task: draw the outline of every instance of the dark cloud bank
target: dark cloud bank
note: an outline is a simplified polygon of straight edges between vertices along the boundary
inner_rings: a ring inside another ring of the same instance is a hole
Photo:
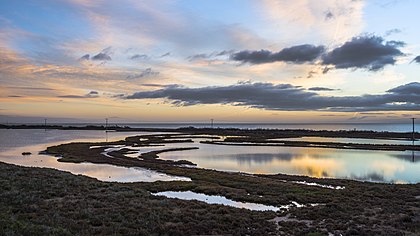
[[[324,87],[310,87],[312,88],[308,88],[308,90],[313,91],[336,91],[337,89],[328,88]]]
[[[301,64],[319,61],[321,65],[330,66],[341,69],[365,69],[371,71],[376,71],[382,69],[387,65],[394,65],[397,57],[405,55],[398,49],[406,44],[400,41],[385,41],[382,37],[374,36],[362,36],[353,38],[339,47],[327,52],[324,46],[318,46],[307,44],[286,48],[278,52],[272,52],[267,50],[253,51],[241,51],[231,55],[231,60],[237,61],[243,63],[256,64],[278,62],[283,62]]]
[[[371,36],[373,37],[360,37],[354,38],[350,41],[326,54],[322,58],[322,63],[325,65],[333,65],[337,68],[347,69],[348,68],[363,68],[372,71],[376,71],[381,69],[388,65],[393,65],[396,61],[396,57],[404,55],[398,48],[404,46],[404,42],[394,41],[390,41],[386,42],[380,37]]]
[[[320,96],[317,92],[308,91],[301,87],[288,84],[282,84],[276,85],[269,83],[240,83],[230,86],[218,87],[189,88],[178,86],[172,86],[153,91],[138,92],[123,98],[128,99],[147,99],[164,98],[172,101],[172,104],[179,106],[187,106],[201,104],[229,104],[271,110],[291,110],[295,111],[304,110],[335,111],[380,111],[403,110],[417,111],[420,110],[420,83],[414,82],[391,89],[380,95],[345,96],[341,97],[335,96]]]
[[[253,51],[243,51],[233,54],[231,57],[232,60],[253,64],[269,63],[279,61],[295,63],[300,63],[311,62],[318,58],[325,50],[324,46],[317,46],[306,44],[300,45],[282,49],[281,51],[273,53],[267,50]]]

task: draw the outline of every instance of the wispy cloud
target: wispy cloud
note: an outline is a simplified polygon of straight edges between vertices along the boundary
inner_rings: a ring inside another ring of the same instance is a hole
[[[145,54],[136,54],[132,56],[129,58],[132,60],[144,60],[150,58]]]
[[[78,99],[95,98],[99,97],[99,93],[96,91],[90,91],[90,92],[84,95],[61,95],[56,97],[61,98],[65,98]]]
[[[170,54],[172,53],[168,52],[166,53],[165,53],[161,55],[160,54],[160,58],[166,57],[172,55]]]
[[[26,90],[50,90],[50,91],[55,89],[43,87],[36,87],[20,86],[9,86],[5,88],[11,89]]]
[[[288,33],[301,40],[311,38],[315,35],[320,37],[332,44],[339,44],[347,40],[352,37],[361,33],[364,25],[363,18],[363,12],[365,5],[365,1],[361,0],[319,0],[315,1],[299,0],[290,1],[286,0],[264,0],[255,2],[258,7],[263,6],[263,13],[273,21],[273,24],[285,26],[279,29],[279,33],[287,37]]]
[[[193,61],[208,60],[212,60],[225,57],[226,58],[227,56],[227,58],[234,54],[236,52],[233,50],[225,50],[221,51],[215,51],[211,53],[205,53],[195,54],[187,57],[188,61],[193,62]]]
[[[136,74],[129,75],[125,78],[130,79],[134,79],[147,77],[151,77],[159,75],[159,72],[155,71],[152,70],[152,68],[148,68],[146,69],[140,73]]]

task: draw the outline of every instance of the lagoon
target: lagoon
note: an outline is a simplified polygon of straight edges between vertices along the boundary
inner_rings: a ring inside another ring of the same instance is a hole
[[[172,143],[159,147],[136,147],[129,156],[134,158],[140,154],[154,150],[184,147],[198,147],[198,149],[173,152],[167,152],[159,154],[161,159],[176,160],[188,160],[194,163],[199,167],[218,170],[262,174],[278,174],[303,175],[315,177],[352,179],[364,181],[396,183],[420,183],[420,153],[409,151],[384,151],[297,147],[231,146],[226,146],[206,144],[199,142],[207,139],[198,138],[192,143]],[[164,180],[185,180],[180,177],[174,177],[166,176],[160,173],[149,172],[143,172],[121,167],[115,167],[108,165],[84,163],[83,164],[63,163],[58,162],[56,157],[36,154],[50,146],[74,141],[94,142],[113,141],[123,139],[124,137],[152,133],[140,132],[113,132],[77,130],[0,130],[0,161],[21,165],[47,167],[69,171],[76,174],[82,174],[103,180],[128,182]],[[362,142],[368,141],[383,142],[380,140],[366,140],[357,139],[353,141]],[[27,151],[34,153],[29,156],[22,156],[21,153]],[[390,140],[385,142],[403,142]]]
[[[56,157],[48,155],[39,154],[39,152],[44,150],[49,146],[70,142],[93,142],[114,141],[120,140],[127,136],[134,134],[129,132],[124,133],[97,131],[79,131],[57,130],[13,130],[8,129],[4,130],[0,130],[0,161],[7,163],[30,167],[43,167],[56,169],[70,172],[77,175],[85,175],[102,181],[111,182],[143,182],[166,181],[190,181],[189,178],[173,176],[158,172],[136,167],[130,168],[122,167],[106,164],[78,163],[80,164],[63,162],[58,162]],[[29,152],[33,154],[23,156],[22,152]]]

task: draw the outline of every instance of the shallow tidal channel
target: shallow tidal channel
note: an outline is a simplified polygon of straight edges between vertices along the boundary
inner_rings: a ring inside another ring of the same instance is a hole
[[[38,153],[45,150],[50,146],[71,142],[92,142],[115,141],[123,139],[127,136],[136,135],[130,132],[120,132],[88,131],[46,130],[1,130],[0,137],[0,161],[7,163],[30,167],[41,167],[52,168],[73,173],[77,175],[85,175],[102,181],[111,182],[143,182],[166,181],[191,181],[191,179],[184,177],[172,176],[154,171],[136,167],[129,168],[106,164],[79,163],[57,162],[58,157]],[[30,152],[30,155],[22,155],[23,152]]]

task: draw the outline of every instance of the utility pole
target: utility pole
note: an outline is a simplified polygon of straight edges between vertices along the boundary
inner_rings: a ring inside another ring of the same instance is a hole
[[[108,125],[108,118],[105,118],[106,123],[105,126],[106,131],[107,131]]]
[[[412,140],[415,141],[415,119],[417,118],[411,118],[412,120]]]
[[[213,127],[214,119],[211,119],[211,127],[213,130]]]

